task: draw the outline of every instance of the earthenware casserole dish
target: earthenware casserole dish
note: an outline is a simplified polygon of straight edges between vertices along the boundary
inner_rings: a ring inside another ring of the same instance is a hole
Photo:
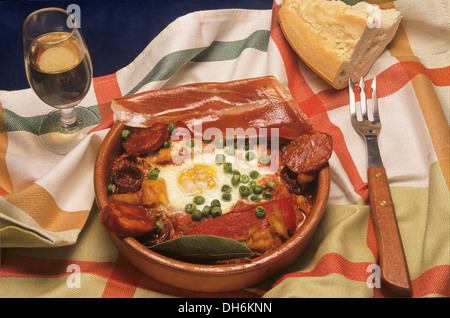
[[[305,221],[297,227],[293,235],[277,248],[260,256],[253,258],[248,262],[232,264],[209,265],[186,262],[170,258],[157,253],[144,246],[133,237],[119,237],[109,232],[112,239],[122,254],[136,267],[144,273],[157,280],[170,285],[189,290],[205,292],[221,292],[237,290],[250,287],[269,279],[294,262],[300,255],[311,240],[325,210],[330,190],[330,173],[328,164],[325,164],[320,170],[315,181],[312,209]],[[123,152],[122,145],[122,131],[127,127],[120,121],[116,121],[105,137],[101,146],[96,160],[94,174],[94,182],[96,201],[101,211],[109,204],[109,194],[107,190],[108,182],[108,175],[115,159]]]

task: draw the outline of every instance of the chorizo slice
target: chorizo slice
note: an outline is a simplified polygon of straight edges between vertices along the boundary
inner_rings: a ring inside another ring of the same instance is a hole
[[[155,216],[149,213],[144,207],[119,201],[112,201],[104,208],[102,210],[100,214],[100,222],[108,231],[120,237],[139,237],[155,229],[156,221]]]
[[[147,128],[134,128],[130,127],[129,129],[131,133],[122,143],[123,146],[127,153],[133,156],[137,156],[145,154],[156,150],[163,145],[164,141],[166,141],[169,137],[169,132],[166,124],[156,123],[151,126]]]
[[[117,187],[118,193],[132,193],[136,192],[140,189],[143,179],[143,174],[141,170],[137,167],[132,165],[123,166],[123,167],[116,171],[113,177],[113,181],[116,187]]]
[[[308,134],[304,134],[299,136],[290,143],[286,148],[283,155],[283,159],[287,167],[293,172],[298,174],[316,171],[323,167],[328,161],[332,153],[332,137],[325,133],[314,131],[312,131]]]

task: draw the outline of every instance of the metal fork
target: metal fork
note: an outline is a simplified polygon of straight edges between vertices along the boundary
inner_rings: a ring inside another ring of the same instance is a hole
[[[366,141],[366,145],[368,161],[368,182],[370,210],[377,242],[381,281],[384,286],[397,293],[406,296],[411,296],[412,294],[410,278],[402,243],[396,219],[387,177],[385,169],[382,162],[379,150],[377,137],[381,129],[381,123],[379,115],[376,82],[375,77],[372,84],[372,90],[371,108],[369,108],[366,98],[365,85],[362,77],[359,84],[361,90],[360,97],[359,110],[355,100],[354,85],[350,78],[349,81],[350,113],[352,125],[355,131],[362,135]]]

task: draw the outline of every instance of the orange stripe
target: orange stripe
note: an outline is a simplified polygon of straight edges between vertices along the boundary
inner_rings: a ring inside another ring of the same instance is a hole
[[[4,195],[9,193],[13,191],[12,182],[9,175],[6,163],[6,155],[8,143],[8,138],[6,130],[4,114],[3,107],[0,101],[0,178],[0,195]]]
[[[431,139],[448,187],[450,189],[450,147],[449,143],[450,137],[449,127],[441,104],[434,90],[432,83],[437,83],[440,85],[449,86],[449,78],[448,74],[450,67],[419,73],[416,71],[424,69],[418,66],[420,61],[415,55],[410,45],[404,28],[400,25],[390,49],[392,55],[402,62],[400,64],[409,80],[411,80],[415,93],[422,111],[422,114],[429,130]]]
[[[37,184],[34,183],[21,191],[5,195],[4,199],[22,210],[37,222],[42,229],[52,232],[61,232],[75,229],[80,230],[83,228],[89,214],[89,210],[68,212],[63,210],[58,207],[54,199],[49,192]]]
[[[16,255],[9,255],[5,249],[2,249],[2,254],[0,272],[0,277],[9,278],[53,278],[68,275],[71,273],[66,272],[67,266],[74,264],[79,265],[82,273],[89,273],[105,279],[109,277],[111,272],[112,272],[114,263],[106,262],[79,261],[71,260],[45,259],[40,259],[26,256]]]
[[[278,5],[274,2],[271,36],[276,44],[284,62],[287,76],[289,89],[293,97],[297,102],[302,110],[311,120],[315,129],[332,135],[333,139],[333,148],[357,193],[366,201],[368,194],[367,184],[362,179],[355,165],[346,145],[343,135],[339,127],[335,126],[328,117],[327,110],[321,101],[308,85],[301,73],[298,64],[297,56],[286,41],[278,24],[274,22],[278,14]]]
[[[412,297],[417,298],[421,297],[425,297],[429,295],[440,295],[446,297],[450,297],[450,265],[439,265],[434,267],[433,267],[423,273],[417,278],[411,281],[411,284],[413,293]],[[395,297],[395,295],[386,290],[376,288],[374,291],[374,298],[386,298]]]
[[[108,278],[107,283],[103,292],[102,298],[131,298],[134,294],[141,278],[143,274],[134,267],[125,259],[123,255],[119,253],[118,257],[113,270],[111,274]]]
[[[116,73],[110,75],[94,78],[93,85],[97,100],[100,114],[101,114],[102,120],[109,118],[112,113],[110,106],[110,104],[113,99],[122,97],[122,95],[117,79]]]
[[[421,297],[432,294],[439,294],[450,298],[450,265],[439,265],[432,268],[426,271],[412,282],[412,286],[414,293],[414,297]]]
[[[0,196],[2,196],[7,194],[10,193],[1,187],[0,188]]]
[[[450,67],[446,67],[437,69],[426,69],[420,62],[412,61],[401,61],[389,67],[377,75],[377,94],[379,98],[393,95],[407,84],[414,78],[420,75],[425,75],[431,80],[434,85],[439,86],[450,86],[450,78],[448,75],[450,71]],[[328,111],[348,105],[348,90],[346,89],[340,90],[328,89],[317,93],[317,96],[326,109]]]
[[[117,263],[113,262],[80,261],[72,260],[60,260],[35,258],[18,255],[8,255],[6,249],[2,249],[1,254],[0,278],[56,278],[66,276],[72,273],[66,271],[68,266],[74,264],[79,266],[82,274],[90,274],[108,280],[105,288],[102,297],[133,297],[137,287],[140,288],[178,297],[190,298],[195,297],[210,298],[210,297],[233,298],[253,298],[261,296],[246,290],[241,290],[229,292],[207,293],[189,291],[165,284],[147,276],[139,271],[126,260],[123,256],[119,256]]]
[[[367,267],[373,263],[367,262],[354,263],[349,261],[339,254],[335,253],[328,253],[321,257],[317,264],[313,270],[309,272],[293,272],[285,275],[280,278],[274,283],[273,287],[282,282],[285,278],[306,277],[322,277],[334,273],[340,274],[344,276],[349,279],[356,281],[365,282],[370,275],[367,271]]]
[[[103,119],[102,123],[101,123],[92,129],[88,134],[90,134],[94,132],[109,128],[113,125],[114,121],[114,115],[112,112],[108,117]]]

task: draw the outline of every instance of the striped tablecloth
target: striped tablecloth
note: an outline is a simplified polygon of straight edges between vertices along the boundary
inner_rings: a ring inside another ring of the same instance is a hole
[[[287,87],[316,129],[331,134],[334,140],[334,151],[330,160],[331,176],[331,190],[328,205],[314,238],[300,257],[287,269],[264,283],[244,290],[220,295],[239,297],[393,297],[370,283],[377,258],[377,249],[368,206],[367,167],[364,141],[351,127],[348,112],[348,91],[333,89],[304,65],[287,44],[277,21],[279,1],[273,3],[273,10],[254,10],[232,9],[194,12],[176,19],[161,32],[130,65],[112,74],[94,79],[92,87],[82,104],[98,113],[101,120],[98,127],[76,148],[66,156],[53,155],[44,150],[38,142],[37,129],[40,119],[51,110],[38,99],[31,89],[0,92],[0,244],[1,248],[0,297],[172,297],[215,296],[181,290],[160,283],[144,275],[124,259],[98,221],[99,211],[96,205],[93,188],[93,167],[98,149],[113,120],[110,104],[111,99],[147,90],[171,87],[188,83],[231,80],[272,75]],[[449,38],[449,3],[445,1],[398,0],[393,2],[377,1],[384,7],[394,7],[402,12],[403,20],[393,41],[375,63],[365,78],[369,83],[376,75],[382,128],[379,143],[389,180],[412,282],[413,297],[450,297],[449,222],[449,101],[450,71]]]

